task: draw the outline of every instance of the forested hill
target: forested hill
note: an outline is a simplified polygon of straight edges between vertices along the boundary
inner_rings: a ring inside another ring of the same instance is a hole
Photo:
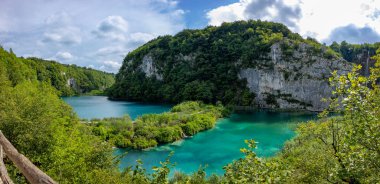
[[[26,80],[36,80],[49,83],[59,91],[61,92],[61,96],[77,95],[90,92],[95,93],[99,93],[111,86],[114,82],[114,75],[112,74],[92,69],[73,65],[66,65],[53,61],[49,61],[37,58],[28,58],[18,57],[11,51],[9,52],[0,47],[0,71],[6,73],[13,86],[14,86]]]
[[[141,101],[154,101],[177,102],[188,100],[201,100],[205,102],[215,102],[220,101],[226,104],[238,106],[256,106],[270,108],[281,108],[306,109],[319,111],[327,105],[321,101],[321,97],[327,97],[332,93],[327,81],[332,71],[337,70],[339,74],[344,74],[351,70],[351,64],[344,60],[339,53],[329,47],[325,46],[310,38],[304,39],[299,35],[290,31],[285,25],[278,23],[251,20],[231,23],[223,23],[220,27],[211,26],[198,30],[185,30],[173,36],[163,36],[153,40],[135,50],[127,55],[119,72],[116,76],[116,82],[109,92],[109,97]]]

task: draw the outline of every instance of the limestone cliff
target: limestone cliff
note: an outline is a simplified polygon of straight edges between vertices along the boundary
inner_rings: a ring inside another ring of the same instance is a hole
[[[284,57],[280,48],[280,44],[278,43],[272,46],[270,55],[272,60],[267,61],[272,63],[274,67],[271,69],[249,68],[242,68],[239,73],[239,79],[247,79],[247,85],[251,91],[257,95],[255,101],[258,106],[268,108],[279,108],[294,109],[303,108],[314,111],[319,111],[323,109],[328,105],[320,100],[323,98],[328,98],[331,94],[331,88],[328,83],[328,79],[333,71],[337,70],[339,75],[349,72],[353,66],[344,60],[339,58],[334,60],[330,60],[319,56],[308,55],[308,44],[303,44],[295,51],[293,53],[291,57]]]
[[[145,55],[142,60],[142,64],[140,66],[140,71],[141,69],[143,73],[144,72],[146,77],[150,77],[154,76],[156,79],[161,80],[163,79],[162,75],[158,73],[158,72],[157,68],[153,65],[153,60],[152,56],[148,55]]]

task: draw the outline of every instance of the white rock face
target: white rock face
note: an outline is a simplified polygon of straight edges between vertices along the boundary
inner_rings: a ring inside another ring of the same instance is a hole
[[[339,74],[344,74],[351,71],[352,65],[343,59],[331,60],[316,56],[308,56],[306,50],[309,46],[305,44],[301,44],[299,48],[293,53],[292,57],[284,57],[280,48],[280,44],[274,44],[271,48],[270,57],[270,61],[273,65],[273,68],[268,69],[262,68],[249,68],[241,69],[238,78],[247,80],[247,86],[251,91],[257,95],[255,101],[258,106],[266,108],[271,108],[275,107],[283,109],[297,109],[304,108],[313,111],[320,111],[327,107],[326,103],[321,101],[323,98],[330,97],[332,90],[328,83],[328,79],[333,71],[337,70]]]
[[[163,78],[161,74],[159,74],[157,69],[153,64],[153,59],[150,55],[145,55],[142,61],[142,64],[140,65],[140,69],[144,72],[146,77],[150,77],[155,76],[157,80],[163,80]]]

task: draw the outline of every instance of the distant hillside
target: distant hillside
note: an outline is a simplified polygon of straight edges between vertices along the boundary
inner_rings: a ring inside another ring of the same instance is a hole
[[[254,106],[268,108],[299,109],[320,110],[327,106],[320,98],[331,96],[331,90],[327,80],[331,75],[332,71],[337,70],[341,74],[346,73],[351,70],[351,64],[344,60],[339,53],[329,47],[325,46],[310,38],[304,39],[299,35],[290,31],[285,25],[278,23],[251,20],[231,23],[223,23],[220,27],[211,26],[198,30],[185,30],[173,36],[163,36],[153,40],[135,50],[127,55],[119,72],[116,76],[116,82],[108,93],[111,98],[145,101],[166,102],[179,102],[187,100],[200,100],[213,103],[220,101],[226,104],[237,106]]]
[[[103,91],[109,87],[114,83],[114,75],[112,74],[88,68],[71,65],[60,64],[60,63],[53,61],[49,61],[37,58],[28,58],[18,57],[11,51],[9,52],[0,47],[0,71],[5,72],[12,83],[12,85],[16,85],[25,80],[36,80],[46,82],[50,84],[60,91],[62,96],[76,95],[97,91]]]

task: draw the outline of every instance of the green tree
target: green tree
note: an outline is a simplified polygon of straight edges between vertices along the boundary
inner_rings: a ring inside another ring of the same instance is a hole
[[[13,87],[9,86],[2,86],[0,92],[0,128],[4,134],[19,151],[26,156],[36,165],[60,183],[86,183],[96,181],[89,179],[93,172],[102,170],[110,172],[116,172],[117,170],[112,157],[112,150],[110,146],[101,142],[97,137],[93,136],[88,128],[80,123],[70,107],[59,98],[55,89],[46,84],[35,82],[24,82]],[[21,181],[23,180],[13,166],[9,165],[12,171],[15,181]]]

